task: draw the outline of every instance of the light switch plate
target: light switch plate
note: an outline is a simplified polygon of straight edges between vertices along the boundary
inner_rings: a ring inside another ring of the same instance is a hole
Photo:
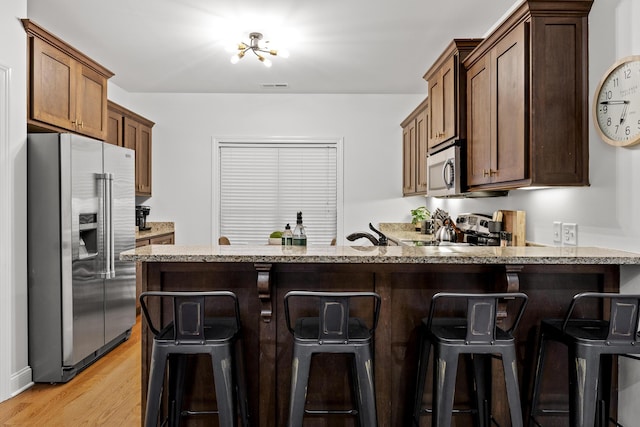
[[[577,224],[573,223],[564,223],[562,226],[562,234],[563,244],[569,246],[577,246]]]

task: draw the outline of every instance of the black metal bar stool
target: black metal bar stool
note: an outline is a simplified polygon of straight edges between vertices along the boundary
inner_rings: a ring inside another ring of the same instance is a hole
[[[475,405],[473,412],[476,416],[476,423],[480,426],[489,426],[491,418],[491,355],[500,355],[503,363],[507,397],[509,405],[512,426],[523,426],[518,380],[514,333],[524,312],[527,302],[527,296],[523,293],[496,293],[478,294],[456,293],[437,293],[432,297],[429,316],[422,320],[422,326],[413,413],[413,422],[418,427],[420,415],[432,412],[432,426],[451,427],[458,362],[460,354],[469,355],[473,362]],[[433,367],[433,392],[432,409],[422,409],[422,403],[430,352],[432,345],[434,349]],[[518,307],[512,324],[507,330],[497,326],[497,308],[499,300]],[[445,317],[437,316],[439,307],[445,306],[449,308],[455,307],[456,301],[465,304],[466,317]]]
[[[574,296],[564,319],[542,319],[531,409],[531,422],[539,426],[537,417],[568,412],[571,427],[607,426],[610,419],[610,398],[613,355],[624,356],[639,359],[636,355],[640,354],[640,345],[638,338],[640,295],[609,293],[581,293]],[[546,352],[546,345],[549,340],[563,343],[568,348],[569,384],[569,411],[564,410],[539,408],[540,383],[542,378]],[[609,300],[609,315],[596,318],[581,318],[573,314],[594,298],[602,313]]]
[[[377,427],[377,420],[372,352],[373,335],[378,322],[381,300],[378,294],[370,292],[325,292],[291,291],[285,295],[284,303],[287,326],[294,339],[291,380],[291,388],[289,418],[289,427],[301,427],[305,413],[322,414],[350,414],[357,415],[361,427]],[[358,409],[347,411],[306,411],[307,386],[312,356],[317,353],[353,353],[354,389]],[[318,317],[298,317],[293,328],[291,324],[289,301],[296,298],[311,298],[317,300]],[[360,318],[350,317],[350,301],[356,298],[370,298],[373,302],[373,322],[370,327]]]
[[[237,411],[238,407],[244,427],[249,425],[246,387],[243,369],[240,335],[240,322],[238,300],[234,293],[227,291],[213,292],[145,292],[140,295],[140,303],[149,328],[154,336],[151,357],[145,417],[144,423],[146,427],[157,426],[160,410],[167,359],[169,361],[168,384],[169,415],[168,420],[169,426],[178,426],[182,415],[192,415],[217,413],[220,427],[237,427]],[[188,354],[209,354],[211,358],[217,406],[217,410],[196,412],[182,409],[187,358]],[[164,320],[162,326],[154,325],[147,308],[152,299],[157,299],[158,304],[171,303],[173,310],[172,318]],[[215,300],[220,302],[226,299],[234,313],[234,317],[205,317],[206,307]]]

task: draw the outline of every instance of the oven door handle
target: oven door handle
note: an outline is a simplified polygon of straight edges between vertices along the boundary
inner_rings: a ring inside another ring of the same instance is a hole
[[[442,173],[443,181],[447,189],[453,188],[455,181],[455,168],[454,161],[451,157],[445,161],[442,169]]]

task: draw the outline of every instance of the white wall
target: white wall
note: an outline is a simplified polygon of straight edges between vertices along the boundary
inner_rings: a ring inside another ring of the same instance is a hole
[[[149,221],[176,221],[176,243],[181,244],[208,244],[212,243],[211,216],[212,137],[247,136],[263,137],[280,136],[344,137],[344,226],[345,234],[355,231],[366,231],[370,221],[376,223],[389,220],[410,221],[409,209],[424,202],[424,198],[401,198],[401,133],[399,123],[423,100],[423,95],[303,95],[269,94],[138,94],[133,101],[139,107],[134,111],[156,122],[153,132],[153,197],[143,202],[151,206]]]
[[[0,3],[0,344],[0,401],[7,399],[31,383],[31,372],[28,366],[27,327],[26,209],[26,34],[19,19],[27,16],[26,2],[19,0],[5,0]]]

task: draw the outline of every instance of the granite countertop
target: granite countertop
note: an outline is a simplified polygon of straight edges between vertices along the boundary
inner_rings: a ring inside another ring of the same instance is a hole
[[[136,240],[153,238],[158,236],[175,232],[174,222],[147,222],[147,225],[152,229],[143,231],[136,230],[135,238]]]
[[[391,246],[384,247],[370,246],[312,246],[306,247],[267,245],[193,246],[159,245],[149,245],[120,253],[120,259],[125,260],[148,262],[213,262],[228,263],[232,262],[245,263],[326,263],[383,264],[398,263],[421,264],[586,264],[640,264],[640,254],[595,247],[536,247],[532,246],[504,247],[474,246]]]
[[[423,234],[419,231],[416,231],[415,225],[410,223],[379,223],[379,230],[388,237],[389,240],[396,244],[400,244],[404,241],[423,242],[429,242],[434,240],[435,236],[432,234]]]

